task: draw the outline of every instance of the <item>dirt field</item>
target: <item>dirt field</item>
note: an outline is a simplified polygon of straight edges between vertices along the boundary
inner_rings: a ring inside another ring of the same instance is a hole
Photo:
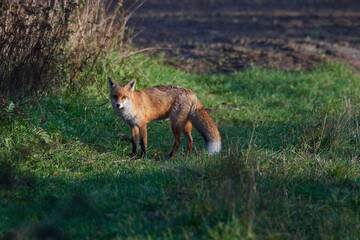
[[[305,0],[299,1],[285,0],[149,0],[137,10],[131,20],[130,25],[135,27],[135,32],[139,33],[134,40],[135,45],[141,47],[160,47],[165,51],[166,61],[190,72],[198,73],[217,72],[215,71],[229,72],[255,65],[286,70],[292,70],[300,68],[308,69],[326,59],[334,59],[348,63],[360,71],[360,0]]]

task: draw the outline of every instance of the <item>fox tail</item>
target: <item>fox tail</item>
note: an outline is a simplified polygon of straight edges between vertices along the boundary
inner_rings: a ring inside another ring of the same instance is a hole
[[[190,114],[190,120],[194,126],[200,133],[203,137],[205,141],[206,145],[206,148],[210,155],[211,154],[212,154],[220,152],[221,148],[221,138],[220,134],[216,125],[204,108],[201,104],[197,108],[193,110],[192,114]]]

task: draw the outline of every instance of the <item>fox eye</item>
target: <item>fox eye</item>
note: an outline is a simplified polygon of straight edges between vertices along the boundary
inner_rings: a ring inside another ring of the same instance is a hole
[[[128,97],[124,96],[123,95],[122,99],[126,99]]]
[[[118,98],[118,96],[116,95],[113,97],[116,101]]]

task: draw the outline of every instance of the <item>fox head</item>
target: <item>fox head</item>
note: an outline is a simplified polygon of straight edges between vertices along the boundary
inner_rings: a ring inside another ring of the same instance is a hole
[[[108,81],[110,93],[110,99],[114,108],[117,109],[121,110],[125,108],[131,107],[131,100],[134,92],[136,81],[136,79],[132,79],[132,80],[125,84],[121,85],[117,83],[110,77],[109,76]]]

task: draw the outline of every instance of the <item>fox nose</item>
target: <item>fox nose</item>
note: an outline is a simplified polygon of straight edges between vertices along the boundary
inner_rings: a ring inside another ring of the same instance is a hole
[[[118,103],[116,103],[116,107],[119,108],[120,106],[120,104]]]

